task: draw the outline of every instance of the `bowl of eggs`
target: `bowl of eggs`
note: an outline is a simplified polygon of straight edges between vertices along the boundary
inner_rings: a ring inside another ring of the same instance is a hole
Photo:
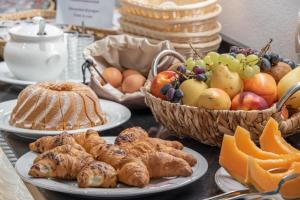
[[[89,68],[91,76],[89,85],[96,93],[99,97],[120,103],[128,107],[136,109],[145,108],[144,93],[140,90],[146,84],[153,59],[157,54],[163,50],[170,49],[174,49],[169,41],[165,41],[155,44],[150,43],[146,38],[142,38],[125,35],[112,35],[114,36],[109,36],[90,45],[84,50],[84,58],[92,60],[94,64],[92,68]],[[167,58],[161,62],[159,66],[159,70],[163,70],[164,66],[170,66],[173,60],[172,58]]]

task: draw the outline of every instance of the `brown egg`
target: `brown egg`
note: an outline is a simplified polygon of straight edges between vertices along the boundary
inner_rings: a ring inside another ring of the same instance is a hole
[[[105,69],[104,70],[102,74],[106,81],[112,85],[112,86],[116,88],[120,86],[122,83],[122,73],[117,68],[111,67],[109,67]]]
[[[140,74],[140,75],[142,74],[137,71],[132,69],[128,69],[124,71],[123,71],[122,75],[123,73],[123,79],[126,80],[124,79],[131,75],[136,74]]]
[[[125,93],[132,93],[138,91],[144,84],[146,80],[145,77],[139,74],[133,74],[124,79],[123,83],[122,84],[122,91]]]

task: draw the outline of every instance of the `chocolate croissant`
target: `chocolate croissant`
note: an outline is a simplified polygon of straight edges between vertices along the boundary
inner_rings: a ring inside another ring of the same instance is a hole
[[[82,188],[93,187],[100,187],[105,188],[116,187],[117,183],[117,173],[115,169],[110,165],[106,163],[98,161],[94,161],[82,168],[77,177],[78,186]]]
[[[59,154],[57,153],[67,154],[71,156],[77,157],[77,158],[85,160],[88,163],[92,162],[94,159],[93,157],[84,150],[79,150],[73,147],[72,145],[67,144],[65,145],[59,146],[52,149],[48,151],[43,152],[45,153],[40,154],[35,158],[34,163],[35,163],[42,159],[46,158],[50,156],[49,154]]]
[[[164,152],[179,158],[181,158],[188,162],[190,166],[194,166],[195,165],[197,161],[192,154],[187,153],[180,150],[182,148],[182,144],[178,142],[174,141],[168,141],[155,138],[150,138],[147,133],[146,131],[139,127],[132,127],[134,128],[129,128],[122,131],[118,136],[115,141],[115,144],[119,145],[124,149],[134,154],[141,154],[146,150],[140,148],[146,148],[146,146],[148,150],[160,152]],[[135,151],[136,148],[139,151],[134,153],[132,151]],[[142,145],[143,147],[140,146]]]
[[[29,146],[30,150],[38,153],[42,153],[49,150],[53,149],[53,148],[67,144],[74,146],[72,147],[81,150],[85,150],[79,145],[78,145],[74,138],[73,139],[72,135],[65,133],[63,133],[55,136],[46,136],[38,139],[34,142],[29,144]]]
[[[37,177],[50,178],[69,179],[71,180],[76,178],[81,169],[86,165],[87,165],[89,160],[85,160],[65,153],[58,153],[54,151],[50,151],[44,153],[43,157],[37,160],[30,169],[29,174],[30,176]]]

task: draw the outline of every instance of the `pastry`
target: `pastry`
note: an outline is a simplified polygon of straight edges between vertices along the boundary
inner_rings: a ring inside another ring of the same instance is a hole
[[[85,160],[85,162],[89,163],[93,161],[94,160],[92,156],[83,149],[83,148],[79,150],[79,149],[74,148],[73,146],[69,144],[64,144],[66,145],[58,146],[50,150],[43,152],[45,153],[40,154],[35,158],[34,163],[35,163],[42,159],[50,157],[52,154],[56,154],[60,153],[64,154],[68,154],[68,155],[76,157],[82,160]],[[78,143],[77,145],[79,146]]]
[[[105,124],[107,120],[105,116],[101,111],[98,98],[94,92],[89,87],[79,83],[67,82],[42,82],[27,87],[19,94],[16,106],[14,108],[10,117],[9,123],[13,126],[22,128],[44,130],[67,130],[92,127],[93,126]]]
[[[68,179],[69,180],[76,179],[77,176],[80,171],[85,165],[89,164],[88,161],[93,161],[91,160],[85,160],[75,156],[65,153],[60,153],[53,150],[48,151],[50,152],[45,152],[44,156],[36,161],[32,166],[29,171],[29,175],[33,177],[50,178]]]
[[[117,183],[117,173],[115,169],[110,165],[104,162],[96,161],[94,161],[82,168],[77,177],[78,186],[82,188],[93,187],[100,187],[105,188],[116,187]]]
[[[106,141],[100,137],[96,131],[92,130],[89,130],[85,133],[77,134],[73,136],[78,143],[89,153],[97,160],[105,162],[113,166],[118,172],[118,177],[119,181],[132,186],[142,187],[148,184],[150,180],[149,174],[146,166],[140,160],[135,158],[129,157],[123,149],[116,145],[106,144]]]
[[[179,149],[182,149],[182,144],[176,141],[169,141],[163,140],[156,138],[151,138],[149,137],[147,132],[141,128],[139,127],[132,127],[134,128],[129,128],[122,131],[118,136],[115,141],[115,145],[116,144],[127,150],[127,151],[136,156],[143,154],[143,152],[148,151],[153,151],[164,152],[179,158],[181,158],[188,162],[190,166],[194,166],[197,162],[195,158],[190,154],[182,151]]]
[[[59,146],[68,144],[75,148],[79,150],[84,150],[75,140],[72,135],[65,133],[60,134],[55,136],[46,136],[42,137],[31,143],[29,145],[30,150],[38,153],[42,153],[44,152],[52,149]]]

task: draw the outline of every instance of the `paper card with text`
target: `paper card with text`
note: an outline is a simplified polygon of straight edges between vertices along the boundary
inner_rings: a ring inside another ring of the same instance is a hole
[[[56,24],[61,24],[82,25],[82,22],[84,22],[84,25],[88,27],[101,28],[111,28],[112,26],[114,6],[115,6],[115,0],[57,0],[57,5]]]

